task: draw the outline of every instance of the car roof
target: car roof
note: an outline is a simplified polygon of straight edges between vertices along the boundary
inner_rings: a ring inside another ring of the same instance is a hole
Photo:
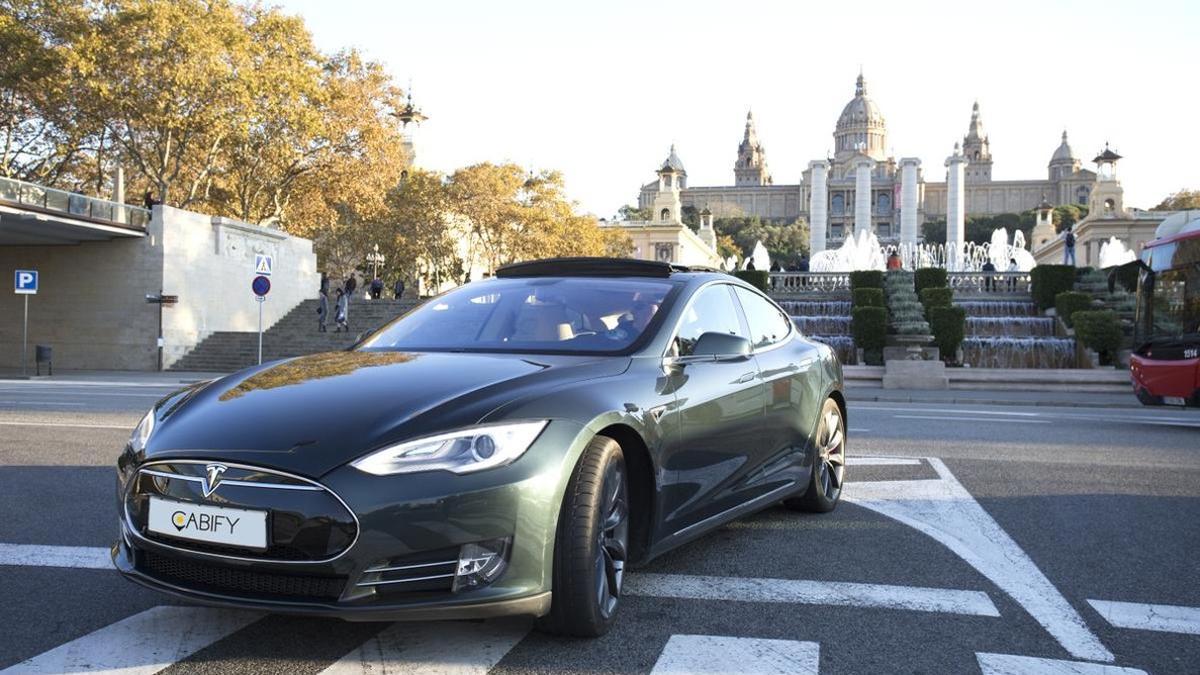
[[[631,277],[674,278],[678,275],[697,276],[699,274],[716,275],[721,273],[713,268],[680,265],[671,263],[624,258],[584,257],[562,257],[513,263],[499,267],[494,274],[498,278],[568,277]]]

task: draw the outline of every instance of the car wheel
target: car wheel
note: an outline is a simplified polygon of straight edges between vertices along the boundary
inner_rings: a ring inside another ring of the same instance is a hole
[[[539,628],[550,633],[583,637],[598,637],[609,630],[619,603],[629,542],[629,505],[626,466],[620,445],[611,439],[598,436],[589,443],[575,469],[562,504],[555,543],[552,605],[550,613],[539,621]]]
[[[838,405],[833,399],[827,399],[823,405],[816,435],[816,456],[808,487],[803,496],[785,501],[786,505],[795,509],[808,512],[829,512],[835,508],[841,495],[845,476],[846,435],[844,418]]]

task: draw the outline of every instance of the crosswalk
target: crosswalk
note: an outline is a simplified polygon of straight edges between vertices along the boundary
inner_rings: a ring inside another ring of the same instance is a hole
[[[642,602],[698,602],[781,607],[821,606],[873,612],[950,621],[966,618],[999,624],[1019,617],[996,600],[1005,596],[1030,615],[1065,652],[1047,655],[1009,654],[980,650],[973,664],[982,675],[1145,675],[1144,671],[1120,664],[1084,619],[963,488],[944,464],[935,458],[863,457],[854,462],[877,473],[895,466],[905,479],[849,483],[846,500],[915,528],[943,544],[996,585],[990,590],[913,586],[833,580],[680,573],[660,570],[627,574],[626,595]],[[8,667],[0,673],[111,673],[147,675],[178,665],[204,661],[250,632],[268,633],[263,613],[165,604],[136,613]],[[335,647],[308,671],[337,675],[433,674],[481,675],[495,671],[534,634],[532,620],[515,618],[483,621],[399,623],[370,627]],[[723,635],[671,623],[671,631],[646,648],[658,656],[644,663],[641,671],[659,675],[690,673],[787,673],[818,675],[831,669],[821,658],[837,645],[833,636],[812,634],[801,621],[777,635]],[[1200,609],[1089,598],[1088,604],[1110,628],[1200,635]],[[103,548],[0,543],[0,570],[9,567],[109,569],[108,550]],[[561,648],[562,659],[571,659],[590,644],[585,641]],[[303,652],[306,644],[287,647]],[[330,622],[331,631],[346,624]],[[918,468],[926,478],[912,477]]]

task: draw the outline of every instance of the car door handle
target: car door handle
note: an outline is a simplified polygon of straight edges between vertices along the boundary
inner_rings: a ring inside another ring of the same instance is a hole
[[[759,375],[755,372],[749,372],[740,376],[735,382],[739,384],[747,383],[755,379]]]

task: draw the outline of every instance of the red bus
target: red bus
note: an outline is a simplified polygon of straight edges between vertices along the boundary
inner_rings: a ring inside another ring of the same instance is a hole
[[[1159,238],[1146,244],[1142,253],[1142,270],[1139,276],[1134,346],[1131,362],[1131,380],[1138,399],[1145,405],[1172,405],[1200,407],[1200,210],[1174,216],[1170,219],[1182,218],[1182,226],[1164,221],[1158,232]]]

